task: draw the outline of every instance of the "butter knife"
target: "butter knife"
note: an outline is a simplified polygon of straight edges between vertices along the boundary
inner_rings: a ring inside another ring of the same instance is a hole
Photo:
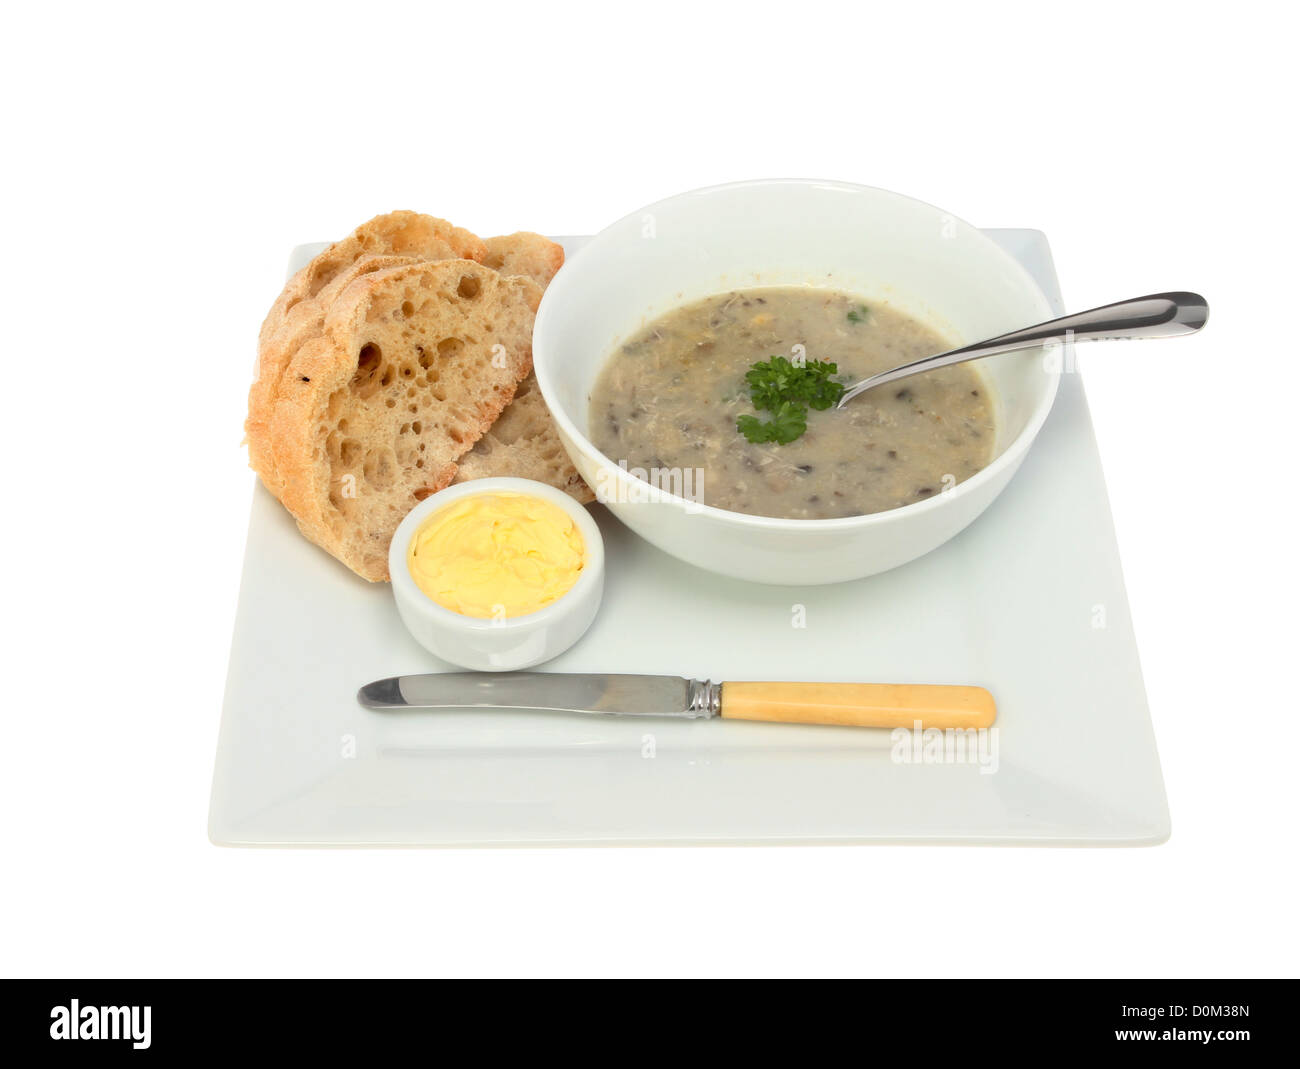
[[[741,720],[885,728],[911,728],[976,729],[989,727],[997,716],[993,696],[982,687],[943,685],[741,681],[717,683],[662,675],[537,673],[533,672],[486,673],[470,672],[411,675],[387,678],[364,685],[356,695],[361,706],[379,710],[428,709],[514,709],[612,715]]]

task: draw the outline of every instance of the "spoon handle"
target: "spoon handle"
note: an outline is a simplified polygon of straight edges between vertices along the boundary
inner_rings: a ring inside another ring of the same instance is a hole
[[[836,407],[842,408],[855,397],[869,389],[919,373],[993,355],[1034,347],[1053,340],[1085,341],[1171,337],[1194,333],[1204,326],[1208,318],[1208,304],[1202,296],[1188,292],[1168,292],[1126,300],[1054,319],[947,352],[920,359],[863,380],[845,391]]]

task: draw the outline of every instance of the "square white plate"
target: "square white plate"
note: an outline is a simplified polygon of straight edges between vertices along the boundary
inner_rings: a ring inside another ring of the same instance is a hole
[[[544,671],[647,672],[710,678],[960,683],[987,685],[999,702],[995,763],[901,762],[888,732],[856,729],[472,711],[381,713],[361,709],[353,699],[359,684],[389,675],[452,670],[416,645],[398,619],[387,585],[371,586],[301,538],[289,516],[259,484],[254,495],[211,799],[209,836],[222,845],[546,845],[843,842],[1141,845],[1167,839],[1169,818],[1098,454],[1080,377],[1068,374],[1045,427],[1017,477],[983,517],[938,551],[893,572],[832,587],[765,587],[724,579],[680,563],[635,537],[594,504],[607,546],[607,587],[601,614],[586,637]],[[1059,311],[1062,307],[1048,244],[1037,230],[993,230],[988,233],[1027,266]],[[295,249],[293,271],[324,246]],[[564,239],[571,254],[583,239]]]

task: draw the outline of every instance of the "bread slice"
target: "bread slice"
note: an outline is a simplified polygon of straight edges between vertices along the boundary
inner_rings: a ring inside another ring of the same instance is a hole
[[[263,323],[259,337],[257,371],[250,392],[246,431],[250,452],[250,463],[277,497],[284,484],[266,447],[270,420],[287,368],[300,347],[323,333],[326,312],[337,295],[360,274],[419,260],[465,259],[482,260],[487,254],[487,246],[474,234],[438,218],[409,211],[398,211],[374,217],[340,242],[334,243],[290,279]]]
[[[279,477],[279,496],[305,535],[369,581],[388,579],[387,548],[399,521],[418,501],[450,483],[459,460],[493,424],[531,369],[531,331],[542,290],[528,277],[505,276],[468,259],[408,263],[360,273],[329,304],[323,333],[301,344],[289,364],[268,425],[269,450]]]
[[[258,472],[266,486],[278,497],[283,493],[283,480],[270,449],[270,421],[289,367],[300,348],[323,337],[327,312],[337,295],[359,277],[377,271],[418,262],[414,257],[387,256],[364,256],[336,274],[317,296],[300,302],[285,319],[279,329],[259,346],[258,373],[249,393],[249,412],[245,424],[251,466]]]
[[[486,252],[481,262],[505,275],[523,275],[532,279],[544,289],[563,265],[565,256],[562,246],[538,234],[527,232],[518,232],[510,235],[488,238],[484,243]]]
[[[509,476],[542,481],[563,490],[583,504],[594,500],[594,495],[570,461],[562,445],[533,373],[518,386],[514,399],[470,453],[461,458],[454,483],[488,477]],[[483,262],[502,274],[528,276],[544,288],[564,263],[563,247],[535,233],[521,232],[510,235],[486,239],[487,255]]]
[[[549,484],[567,493],[581,503],[593,501],[595,496],[572,464],[559,438],[552,418],[539,389],[535,375],[530,373],[519,385],[512,401],[470,452],[460,459],[454,482],[459,483],[481,478],[505,476],[530,479]]]

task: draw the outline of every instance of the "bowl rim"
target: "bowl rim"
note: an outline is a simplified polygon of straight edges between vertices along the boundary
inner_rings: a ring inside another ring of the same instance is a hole
[[[441,626],[478,634],[517,636],[519,632],[549,625],[576,611],[601,581],[604,565],[604,544],[599,528],[588,510],[563,491],[539,481],[513,477],[486,477],[446,486],[413,507],[399,524],[390,542],[388,557],[390,576],[394,594]],[[574,521],[583,535],[586,553],[584,568],[574,585],[552,603],[534,612],[497,620],[463,615],[438,604],[417,585],[406,565],[406,550],[416,530],[433,513],[463,498],[497,493],[517,493],[540,498],[558,506]]]
[[[974,475],[946,491],[922,501],[879,512],[857,516],[815,519],[782,518],[741,513],[695,502],[656,487],[653,502],[673,505],[723,524],[750,529],[840,531],[883,526],[945,506],[957,497],[968,496],[1019,463],[1044,424],[1058,394],[1062,369],[1042,370],[1050,380],[1024,427],[998,456]],[[581,261],[617,228],[671,204],[698,197],[773,186],[825,187],[856,194],[866,193],[921,206],[975,238],[1017,275],[1042,306],[1044,320],[1055,314],[1045,294],[1023,264],[976,227],[948,211],[922,200],[881,188],[836,180],[803,178],[767,178],[724,183],[699,188],[666,197],[628,213],[602,228],[565,265]],[[563,267],[545,291],[535,321],[533,337],[534,370],[545,404],[563,434],[629,490],[643,492],[647,485],[602,452],[583,434],[556,400],[548,360],[537,361],[540,341],[554,316],[554,309],[567,297],[571,275]],[[608,503],[593,486],[598,502]]]

